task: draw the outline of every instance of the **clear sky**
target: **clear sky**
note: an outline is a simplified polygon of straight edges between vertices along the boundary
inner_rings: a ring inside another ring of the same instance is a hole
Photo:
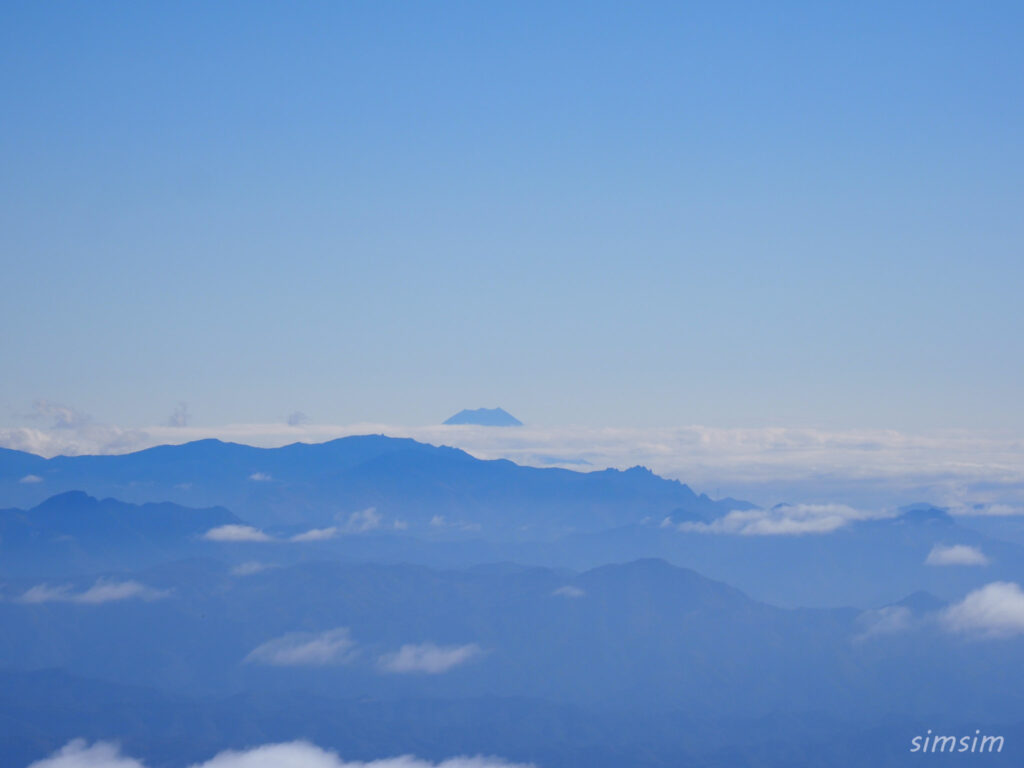
[[[186,401],[196,424],[276,421],[299,409],[318,422],[436,423],[463,407],[501,405],[528,423],[651,427],[689,424],[1024,430],[1022,330],[1024,326],[1024,7],[1019,3],[504,3],[8,2],[0,16],[0,421],[18,423],[38,398],[73,406],[103,421],[136,426],[166,422],[178,401]]]

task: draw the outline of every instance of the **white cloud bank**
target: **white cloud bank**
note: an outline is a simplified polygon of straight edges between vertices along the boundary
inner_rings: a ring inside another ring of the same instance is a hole
[[[249,653],[244,662],[255,663],[273,666],[333,666],[347,664],[357,656],[356,644],[347,628],[337,628],[319,633],[296,632],[290,633],[262,644]]]
[[[444,673],[481,655],[483,651],[475,644],[455,646],[438,646],[432,643],[403,645],[396,653],[388,654],[380,657],[379,664],[384,671],[395,673],[414,673],[437,674]]]
[[[224,751],[204,763],[194,764],[189,768],[533,768],[524,764],[513,764],[496,757],[454,757],[435,764],[409,755],[362,762],[345,761],[335,752],[324,750],[305,741],[265,745],[241,751]],[[147,768],[143,763],[135,759],[122,755],[118,746],[107,742],[100,742],[90,745],[83,739],[76,739],[49,757],[31,764],[28,768]]]
[[[525,465],[599,469],[641,464],[664,476],[678,478],[704,490],[723,489],[726,493],[764,503],[782,498],[792,500],[857,499],[855,504],[873,506],[883,497],[897,504],[924,500],[976,513],[973,503],[1005,512],[1024,513],[1024,437],[1015,434],[947,430],[916,434],[885,430],[828,430],[805,428],[718,428],[699,425],[661,428],[518,427],[510,430],[471,426],[408,426],[365,423],[348,425],[307,424],[239,424],[219,426],[157,426],[135,429],[97,424],[72,409],[47,403],[37,407],[37,420],[46,418],[51,425],[0,428],[0,445],[43,455],[128,452],[156,445],[214,438],[266,447],[297,442],[320,442],[349,435],[384,434],[461,448],[480,458],[507,458]],[[980,483],[993,490],[970,490]],[[801,488],[799,499],[792,495],[797,483]]]
[[[939,566],[983,566],[989,564],[989,559],[979,548],[967,545],[959,545],[945,546],[937,543],[931,550],[925,561],[926,565]]]
[[[1024,634],[1024,594],[1018,584],[1010,582],[994,582],[969,593],[961,602],[948,607],[941,613],[941,619],[947,629],[954,632],[992,637],[1001,637],[1013,635]]]
[[[164,598],[170,594],[170,590],[157,590],[135,581],[125,581],[121,582],[99,579],[93,586],[81,592],[74,592],[69,584],[53,587],[46,584],[42,584],[31,587],[17,601],[27,604],[40,604],[54,602],[66,602],[89,605],[95,605],[132,599],[151,601]]]
[[[887,513],[869,513],[839,504],[797,504],[793,505],[779,505],[770,509],[744,510],[733,511],[709,523],[692,521],[680,523],[677,527],[679,531],[713,534],[751,535],[793,535],[830,533],[854,521],[883,516]]]

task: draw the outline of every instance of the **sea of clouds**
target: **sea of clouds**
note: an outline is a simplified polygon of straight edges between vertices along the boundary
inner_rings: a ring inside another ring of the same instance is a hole
[[[1024,512],[1024,438],[1015,434],[948,430],[915,434],[883,429],[835,430],[778,427],[726,428],[699,426],[652,428],[422,426],[367,423],[344,425],[317,424],[295,419],[274,423],[192,426],[183,421],[142,428],[129,428],[97,422],[71,408],[39,402],[30,426],[0,428],[0,446],[45,456],[123,453],[162,444],[176,444],[210,437],[269,448],[295,442],[318,442],[357,434],[383,434],[457,447],[483,459],[507,458],[521,464],[589,471],[642,465],[664,476],[678,479],[714,496],[735,496],[766,506],[782,501],[813,504],[837,502],[868,509],[926,500],[968,513],[977,504],[990,513],[1017,514]]]

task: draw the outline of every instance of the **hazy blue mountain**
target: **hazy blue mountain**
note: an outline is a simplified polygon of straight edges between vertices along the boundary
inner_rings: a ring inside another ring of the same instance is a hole
[[[128,504],[111,498],[99,500],[80,491],[70,491],[55,496],[28,510],[10,509],[0,510],[0,574],[37,574],[53,576],[86,570],[134,567],[150,564],[159,559],[178,558],[201,550],[200,536],[212,528],[242,522],[224,508],[192,509],[169,503]]]
[[[941,510],[919,508],[895,517],[855,522],[829,533],[798,535],[739,535],[704,533],[649,524],[625,526],[604,531],[573,534],[551,542],[522,543],[491,551],[490,556],[537,564],[580,568],[641,557],[658,557],[738,587],[758,599],[789,606],[882,606],[922,589],[948,600],[996,580],[1024,582],[1024,545],[987,536]],[[929,565],[926,561],[935,546],[965,545],[975,547],[989,559],[987,566]]]
[[[905,765],[911,738],[933,728],[1024,737],[1024,638],[955,634],[944,619],[949,605],[991,581],[1024,582],[1024,546],[940,508],[913,504],[892,517],[855,521],[826,534],[772,535],[715,534],[728,513],[777,514],[734,499],[715,500],[640,467],[587,473],[478,460],[460,450],[380,436],[366,436],[266,450],[208,440],[117,456],[56,457],[0,451],[0,496],[8,507],[0,516],[0,764],[25,765],[78,736],[115,739],[154,768],[181,768],[223,749],[303,737],[358,760],[407,751],[435,759],[466,752],[495,753],[548,768],[799,766]],[[935,548],[959,546],[984,554],[984,565],[929,565]],[[260,527],[253,540],[209,540],[208,531],[226,525]],[[1019,762],[1020,750],[1013,746],[990,762]]]
[[[372,507],[389,524],[401,519],[410,529],[437,538],[481,534],[487,537],[546,537],[572,531],[592,531],[666,515],[676,508],[690,509],[705,517],[730,511],[733,502],[718,503],[678,482],[661,478],[642,468],[590,472],[524,467],[505,460],[483,461],[455,448],[433,446],[406,439],[371,435],[344,438],[320,444],[295,444],[269,450],[211,440],[154,448],[125,455],[40,458],[17,452],[0,452],[0,506],[29,507],[56,493],[80,489],[96,497],[116,497],[130,502],[167,501],[193,507],[223,506],[256,525],[324,526],[346,521],[352,513]],[[40,482],[21,482],[28,472]]]
[[[509,462],[480,462],[459,452],[425,453],[414,462],[405,452],[384,455],[355,466],[338,495],[378,507],[353,521],[345,513],[300,524],[263,525],[266,541],[207,541],[202,535],[219,525],[252,523],[221,507],[194,509],[170,503],[135,505],[108,499],[100,501],[81,492],[63,493],[29,510],[0,510],[0,576],[62,576],[104,569],[136,568],[191,556],[215,558],[233,566],[256,560],[279,565],[326,559],[348,562],[408,563],[455,568],[505,561],[538,566],[584,570],[608,563],[656,557],[736,586],[760,600],[786,606],[875,607],[888,604],[923,589],[947,600],[995,580],[1024,582],[1024,546],[987,536],[937,508],[917,506],[896,517],[856,522],[830,533],[795,536],[711,534],[662,525],[662,518],[647,514],[645,521],[619,525],[617,519],[683,496],[689,508],[676,507],[669,516],[673,523],[710,520],[742,502],[717,502],[639,469],[588,474],[517,467]],[[937,566],[926,563],[934,547],[973,546],[988,559],[984,566]],[[296,544],[291,539],[316,525],[331,525],[333,538]],[[452,504],[455,487],[462,507]],[[430,517],[448,515],[442,525]],[[578,517],[589,525],[572,525]]]
[[[451,571],[396,565],[310,563],[238,576],[216,563],[194,561],[126,574],[103,574],[106,585],[130,581],[158,592],[160,599],[120,599],[89,605],[68,601],[24,603],[17,599],[36,583],[8,581],[0,608],[0,658],[19,671],[60,667],[75,675],[169,690],[188,696],[228,695],[248,691],[307,691],[318,695],[406,700],[418,698],[525,697],[600,710],[645,709],[721,717],[753,717],[814,712],[855,719],[872,713],[879,700],[904,717],[945,716],[984,722],[1024,710],[1024,642],[1019,638],[969,642],[942,630],[926,605],[910,612],[914,620],[895,632],[865,638],[873,624],[858,610],[781,609],[751,599],[731,587],[654,559],[572,573],[552,569],[492,566]],[[389,670],[385,663],[407,645],[440,647],[425,653],[466,655],[434,673]],[[69,591],[80,595],[97,581],[92,577],[72,580]],[[321,655],[332,642],[340,645],[338,655]]]
[[[443,423],[447,425],[471,425],[505,427],[512,426],[522,426],[522,422],[501,408],[490,409],[486,408],[472,409],[465,409],[448,418]]]
[[[436,761],[457,754],[495,754],[547,768],[675,768],[679,766],[718,768],[753,765],[763,768],[816,768],[825,763],[835,768],[898,768],[910,764],[909,739],[930,729],[954,733],[964,730],[962,723],[935,717],[916,719],[889,713],[883,721],[842,719],[812,712],[754,718],[701,716],[668,710],[609,713],[535,699],[488,697],[479,698],[387,700],[378,698],[312,695],[304,692],[247,692],[228,697],[188,697],[139,686],[126,686],[73,676],[55,669],[25,673],[0,670],[0,756],[5,764],[19,768],[56,750],[75,737],[119,741],[125,753],[141,758],[152,768],[181,768],[205,760],[220,750],[302,739],[335,750],[347,760],[373,760],[383,755],[414,754]],[[1020,763],[1024,726],[1014,712],[985,724],[986,731],[1003,734],[1007,745],[1002,755],[943,755],[931,759],[954,765],[1012,765]]]

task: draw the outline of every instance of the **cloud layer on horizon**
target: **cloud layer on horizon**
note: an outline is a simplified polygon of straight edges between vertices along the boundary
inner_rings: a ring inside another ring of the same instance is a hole
[[[884,497],[898,503],[925,500],[951,507],[955,513],[1021,514],[1024,510],[1024,437],[950,430],[917,435],[890,430],[827,430],[804,428],[720,428],[701,426],[662,428],[521,427],[503,429],[471,426],[410,426],[375,424],[332,425],[318,424],[240,424],[220,426],[155,426],[137,430],[98,424],[67,407],[49,404],[39,412],[52,420],[52,425],[0,428],[0,446],[43,455],[128,452],[152,446],[215,438],[266,447],[298,442],[320,442],[354,434],[383,434],[458,447],[482,459],[505,458],[530,466],[558,466],[585,471],[645,465],[663,476],[677,478],[713,493],[723,485],[730,492],[766,504],[781,500],[819,503],[838,498],[868,506]]]

